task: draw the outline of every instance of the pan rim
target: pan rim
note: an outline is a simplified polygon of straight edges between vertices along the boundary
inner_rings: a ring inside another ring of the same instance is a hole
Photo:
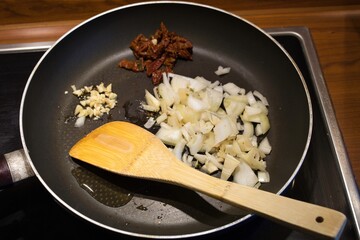
[[[216,7],[204,4],[180,1],[152,1],[148,2],[142,2],[125,5],[102,12],[82,22],[71,29],[59,38],[43,55],[37,63],[31,73],[28,79],[21,99],[19,119],[20,129],[20,136],[25,153],[36,176],[41,183],[54,198],[58,202],[76,215],[100,227],[122,234],[134,237],[165,239],[173,239],[204,236],[227,229],[237,225],[253,217],[253,214],[249,214],[237,220],[219,227],[199,232],[175,235],[164,235],[146,234],[127,231],[106,225],[87,216],[75,209],[58,196],[48,185],[37,170],[30,156],[30,153],[25,140],[23,125],[23,110],[28,89],[34,76],[42,62],[51,51],[56,46],[64,39],[73,32],[84,25],[100,17],[110,13],[123,10],[129,8],[146,5],[163,4],[175,4],[194,6],[217,11],[231,16],[253,27],[271,40],[286,56],[292,64],[301,80],[304,90],[306,96],[309,113],[309,119],[308,121],[309,127],[306,141],[301,158],[292,174],[280,190],[276,194],[281,195],[290,185],[300,169],[304,161],[309,148],[313,129],[313,110],[311,100],[310,93],[304,78],[299,68],[293,59],[285,49],[269,34],[262,29],[251,22],[239,16],[232,13]]]

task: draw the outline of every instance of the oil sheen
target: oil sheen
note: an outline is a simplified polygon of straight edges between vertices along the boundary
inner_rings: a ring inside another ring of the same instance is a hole
[[[104,179],[89,171],[82,167],[77,167],[72,170],[72,174],[77,181],[80,187],[82,188],[95,199],[101,203],[107,206],[117,208],[125,205],[133,198],[133,194],[127,190]]]

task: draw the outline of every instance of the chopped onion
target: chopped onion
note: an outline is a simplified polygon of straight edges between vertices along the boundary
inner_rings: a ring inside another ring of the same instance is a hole
[[[170,127],[161,127],[156,134],[156,136],[160,139],[166,144],[171,146],[175,146],[182,138],[182,135],[180,129],[178,129]]]
[[[252,123],[247,121],[244,121],[244,125],[242,126],[244,126],[243,135],[246,136],[250,137],[254,135],[254,127]]]
[[[78,117],[75,122],[74,126],[77,127],[82,127],[83,126],[85,122],[85,118],[87,117],[83,116],[80,116],[82,117]]]
[[[201,169],[209,174],[211,174],[217,171],[218,171],[218,169],[212,162],[208,161],[202,166],[202,168]]]
[[[239,87],[233,83],[231,82],[224,84],[223,87],[224,91],[228,93],[230,95],[236,95],[241,94],[241,95],[245,94],[245,89]]]
[[[245,110],[244,111],[248,114],[246,115],[251,116],[256,115],[261,113],[261,109],[259,108],[249,106],[245,106]]]
[[[146,123],[144,125],[145,128],[150,129],[155,123],[156,122],[154,118],[152,117],[150,117]]]
[[[147,103],[147,105],[148,105],[152,107],[153,107],[154,111],[159,111],[160,109],[160,101],[153,96],[148,90],[145,90],[145,99]]]
[[[209,108],[209,106],[203,101],[202,100],[195,97],[191,95],[188,97],[188,101],[187,103],[190,108],[197,112],[203,111]]]
[[[188,87],[189,83],[190,82],[188,78],[185,78],[179,75],[174,75],[171,82],[171,85],[175,92],[178,93],[179,91],[179,89],[186,89]]]
[[[186,141],[183,139],[182,139],[178,142],[177,142],[173,150],[174,155],[180,160],[182,159],[182,155],[185,147]]]
[[[162,122],[164,122],[167,118],[167,114],[163,113],[161,115],[156,118],[156,123],[159,124]]]
[[[195,78],[190,80],[189,88],[193,90],[194,92],[198,92],[208,87],[211,83],[211,82],[202,77],[197,77]]]
[[[208,153],[205,153],[207,158],[206,159],[214,164],[217,168],[222,169],[223,169],[223,165],[220,163],[220,159],[215,157],[215,156]]]
[[[242,101],[242,99],[238,97],[230,96],[229,97],[225,97],[223,100],[223,104],[227,114],[230,115],[234,115],[239,116],[244,110],[246,106],[246,102]]]
[[[207,88],[205,97],[208,104],[208,106],[209,110],[215,112],[218,110],[221,105],[223,101],[223,95],[222,91],[216,90],[209,88]]]
[[[231,136],[235,136],[237,133],[237,129],[235,125],[235,129],[229,117],[224,117],[216,124],[214,128],[215,140],[215,145],[217,145],[218,144],[226,139]]]
[[[194,156],[196,160],[198,160],[201,164],[205,164],[205,163],[207,160],[207,158],[205,154],[195,154]]]
[[[253,90],[253,95],[259,98],[262,103],[266,106],[269,106],[269,104],[266,98],[267,97],[264,97],[261,93],[256,90],[254,92]]]
[[[193,155],[199,152],[203,145],[204,138],[202,134],[198,133],[194,135],[187,144],[187,145],[189,148],[191,154]]]
[[[260,137],[270,129],[270,124],[268,116],[268,103],[265,97],[257,91],[249,92],[231,82],[224,85],[217,81],[211,82],[202,77],[191,78],[175,74],[163,74],[163,82],[153,89],[154,93],[145,92],[145,101],[142,108],[160,114],[154,119],[149,119],[146,126],[159,125],[160,127],[156,134],[173,152],[175,156],[186,164],[200,169],[209,174],[221,171],[220,178],[227,180],[231,179],[235,182],[257,188],[260,184],[256,171],[260,173],[261,182],[266,182],[267,178],[263,173],[267,173],[265,157],[271,152],[271,146],[267,137]],[[262,139],[260,143],[258,139]]]
[[[265,137],[260,143],[258,148],[265,154],[270,154],[270,153],[272,149],[272,148],[267,137]]]
[[[171,88],[164,84],[160,84],[158,87],[159,94],[163,97],[162,98],[166,104],[166,106],[172,106],[174,104],[175,100],[175,94],[173,90]]]
[[[248,165],[243,161],[239,161],[239,163],[237,167],[235,168],[233,176],[234,182],[247,186],[252,187],[254,187],[257,182],[258,182],[258,178],[254,172],[249,165]]]
[[[255,131],[255,135],[258,136],[262,135],[263,133],[262,128],[260,124],[256,124]]]
[[[257,148],[253,147],[249,152],[242,154],[241,159],[249,165],[252,169],[256,170],[260,170],[265,171],[266,167],[266,162],[261,159],[259,150]]]
[[[221,66],[218,66],[218,68],[215,72],[215,74],[219,76],[221,75],[228,74],[230,72],[231,68],[229,67],[225,67],[225,68]]]
[[[246,95],[248,99],[248,102],[250,106],[254,104],[255,102],[256,104],[256,99],[251,91],[249,91]]]
[[[257,175],[258,177],[259,182],[264,183],[266,183],[270,182],[270,176],[268,172],[266,171],[258,171]]]
[[[238,160],[232,156],[227,154],[225,159],[223,168],[221,174],[221,179],[226,180],[232,175],[235,169],[239,164],[240,163],[239,160]]]
[[[262,132],[262,134],[265,134],[270,128],[270,123],[268,117],[264,114],[262,114],[258,117],[260,117],[260,124]]]

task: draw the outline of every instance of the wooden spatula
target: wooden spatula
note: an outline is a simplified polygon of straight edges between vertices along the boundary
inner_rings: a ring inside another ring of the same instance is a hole
[[[244,186],[215,178],[190,167],[178,160],[157,137],[139,126],[125,122],[110,122],[96,129],[74,145],[70,151],[70,156],[98,167],[115,173],[127,176],[164,182],[180,186],[203,193],[220,200],[275,221],[283,223],[290,227],[332,238],[339,238],[346,221],[345,215],[337,211],[323,207],[288,198],[257,189]]]

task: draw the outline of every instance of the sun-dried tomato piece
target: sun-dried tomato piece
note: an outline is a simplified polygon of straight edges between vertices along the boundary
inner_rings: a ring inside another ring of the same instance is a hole
[[[162,79],[162,73],[172,71],[178,58],[186,60],[192,60],[192,50],[193,46],[191,42],[185,38],[176,34],[175,32],[169,32],[164,23],[161,21],[160,26],[151,37],[148,38],[142,34],[140,34],[133,39],[130,44],[130,48],[133,52],[134,55],[137,60],[121,60],[119,64],[120,67],[136,72],[145,71],[147,75],[152,77],[152,82],[156,85],[160,83]]]

